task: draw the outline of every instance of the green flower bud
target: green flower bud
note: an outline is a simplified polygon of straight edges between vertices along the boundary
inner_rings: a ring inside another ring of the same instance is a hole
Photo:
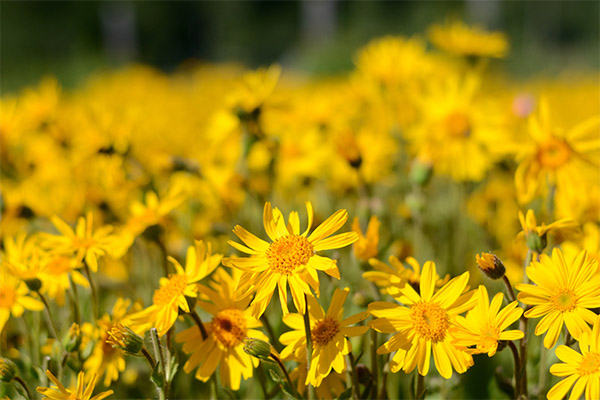
[[[270,359],[271,351],[271,346],[269,343],[259,339],[253,338],[245,338],[244,341],[244,351],[248,354],[254,357],[258,358],[262,360],[273,361]]]
[[[63,345],[66,351],[72,352],[77,350],[81,344],[82,337],[80,327],[77,323],[73,323],[66,334],[63,339]]]
[[[8,382],[12,381],[16,374],[17,370],[16,364],[12,361],[6,358],[0,358],[0,381],[4,382]]]
[[[111,328],[108,333],[109,338],[106,339],[106,343],[111,344],[113,348],[119,348],[129,355],[139,355],[142,350],[144,343],[143,338],[127,327],[119,323]]]
[[[547,244],[547,239],[546,234],[540,236],[535,232],[530,232],[526,234],[526,243],[528,248],[533,251],[540,253],[544,250]]]
[[[37,278],[33,278],[31,279],[26,279],[25,282],[30,291],[35,292],[41,289],[42,285],[42,282]]]

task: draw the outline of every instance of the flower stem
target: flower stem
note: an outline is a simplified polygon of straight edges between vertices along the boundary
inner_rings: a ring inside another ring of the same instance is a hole
[[[538,396],[539,400],[544,400],[546,397],[545,384],[546,386],[546,365],[547,351],[542,340],[540,351],[540,360],[538,366],[539,371],[538,384],[539,391]]]
[[[77,324],[80,324],[81,319],[80,318],[80,313],[78,297],[78,291],[75,282],[73,281],[71,273],[69,273],[68,276],[69,278],[69,282],[72,293],[71,292],[70,298],[72,305],[73,309],[74,319]]]
[[[208,336],[207,332],[199,316],[195,310],[191,308],[189,313],[188,313],[192,318],[200,330],[202,337],[203,340],[206,340]]]
[[[165,358],[163,353],[161,349],[161,345],[160,340],[158,336],[157,329],[154,327],[150,329],[150,335],[151,341],[156,358],[160,364],[159,368],[162,373],[165,380],[165,385],[167,384],[166,379],[166,369]],[[158,387],[159,395],[159,399],[161,400],[165,399],[166,395],[166,391],[163,387]]]
[[[281,370],[284,374],[287,382],[290,387],[290,389],[294,394],[297,398],[300,398],[299,394],[297,393],[293,384],[290,376],[285,366],[281,360],[277,355],[272,352],[270,354],[270,358],[271,358],[276,361],[279,366]]]
[[[32,395],[26,383],[21,377],[17,376],[16,375],[13,379],[19,383],[22,386],[26,393],[29,400],[35,399],[32,397]]]
[[[514,363],[514,370],[515,384],[514,388],[515,392],[514,395],[515,399],[518,399],[520,395],[520,390],[519,375],[521,368],[519,355],[518,350],[516,346],[513,342],[509,340],[508,345],[513,355]]]
[[[305,312],[303,317],[304,323],[305,332],[307,348],[307,377],[310,372],[311,361],[312,355],[312,342],[310,322],[309,313],[309,309],[307,296],[305,293],[304,297],[305,305]],[[309,383],[307,389],[308,395],[308,399],[311,400],[315,399],[315,395],[313,386]]]
[[[377,398],[378,378],[378,363],[377,346],[378,348],[377,341],[377,332],[373,329],[370,330],[371,352],[371,369],[373,384],[370,396],[372,398]]]
[[[98,301],[96,289],[88,264],[84,261],[83,263],[86,274],[90,285],[92,297],[92,309],[94,317],[94,321],[98,320]]]
[[[44,295],[38,290],[36,292],[40,298],[45,307],[47,320],[50,330],[55,339],[59,340],[59,338],[56,327],[52,318],[49,305]]]
[[[352,352],[351,350],[348,354],[351,369],[352,391],[352,399],[356,400],[360,399],[360,389],[357,372],[356,369],[355,360]],[[347,337],[346,340],[348,340]]]
[[[507,288],[508,293],[508,297],[509,297],[511,302],[516,301],[517,299],[515,295],[514,291],[510,282],[507,276],[503,274],[502,278],[504,283]]]
[[[425,390],[426,392],[424,381],[425,377],[422,375],[417,371],[416,370],[417,382],[415,396],[416,400],[424,399],[425,397]]]
[[[148,362],[152,370],[155,366],[155,363],[147,349],[144,347],[142,347],[141,352]]]

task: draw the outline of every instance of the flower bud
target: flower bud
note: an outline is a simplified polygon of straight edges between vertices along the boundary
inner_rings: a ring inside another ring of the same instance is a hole
[[[69,352],[75,351],[79,348],[82,339],[80,326],[76,323],[73,323],[66,334],[63,339],[63,345],[65,349]]]
[[[42,286],[42,282],[37,278],[34,278],[30,279],[26,279],[25,282],[30,291],[35,292],[39,291],[40,290]]]
[[[478,266],[482,272],[490,278],[495,280],[503,277],[505,273],[505,268],[503,264],[499,258],[495,255],[490,253],[481,253],[481,257],[478,253],[476,256]]]
[[[537,232],[534,231],[526,233],[526,243],[528,248],[532,251],[539,253],[543,251],[547,244],[546,233],[540,236]]]
[[[373,378],[369,369],[366,365],[361,363],[356,365],[356,372],[359,384],[367,385]]]
[[[0,381],[5,382],[10,382],[16,376],[17,370],[16,364],[12,361],[6,358],[0,358]]]
[[[411,165],[409,174],[409,178],[411,182],[421,186],[425,186],[429,181],[431,177],[432,173],[432,168],[431,164],[418,159],[415,159]]]
[[[143,338],[135,333],[129,328],[119,323],[112,327],[108,332],[108,339],[106,339],[106,343],[110,344],[114,348],[119,348],[129,355],[139,355],[143,347],[144,343]]]
[[[255,338],[245,338],[244,341],[244,352],[254,357],[258,358],[262,360],[266,360],[270,361],[271,350],[271,346],[268,342]]]

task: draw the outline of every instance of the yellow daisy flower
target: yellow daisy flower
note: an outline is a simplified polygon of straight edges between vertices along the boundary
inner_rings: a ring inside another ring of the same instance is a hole
[[[539,262],[534,261],[526,268],[526,274],[535,285],[527,284],[517,284],[516,289],[520,291],[518,295],[518,300],[534,307],[525,312],[525,317],[530,318],[544,317],[538,322],[534,333],[539,336],[547,331],[544,341],[545,348],[553,348],[565,323],[570,334],[579,341],[582,333],[589,331],[588,323],[593,323],[596,316],[590,309],[600,307],[600,284],[593,278],[599,266],[596,260],[587,258],[587,251],[580,252],[575,260],[568,266],[560,249],[554,248],[552,254],[552,258],[542,253]]]
[[[45,234],[45,239],[42,244],[54,253],[61,254],[71,254],[75,253],[78,266],[84,260],[93,272],[98,271],[98,259],[105,254],[113,254],[123,249],[119,241],[119,237],[111,234],[114,228],[108,224],[93,232],[93,214],[89,211],[85,217],[80,217],[74,230],[64,221],[57,216],[53,216],[51,220],[54,225],[61,235],[57,235]]]
[[[569,398],[571,400],[579,399],[585,390],[585,400],[595,400],[600,398],[600,315],[595,320],[592,331],[588,333],[584,333],[579,343],[580,353],[564,345],[559,346],[556,350],[556,356],[564,363],[558,363],[551,366],[550,371],[553,375],[561,377],[567,377],[553,386],[547,394],[548,400],[562,400],[573,385],[573,389]]]
[[[509,326],[519,319],[523,312],[516,301],[510,303],[500,311],[503,300],[503,293],[497,293],[492,300],[490,305],[488,292],[485,286],[480,285],[476,295],[477,299],[477,303],[475,307],[467,313],[466,317],[458,316],[455,321],[455,327],[450,328],[450,333],[454,338],[453,343],[457,346],[466,347],[468,352],[474,354],[487,353],[490,358],[495,354],[500,340],[517,340],[523,338],[524,334],[521,330],[511,330],[505,331]]]
[[[349,216],[346,210],[339,210],[323,222],[309,235],[309,231],[313,223],[313,209],[310,202],[306,202],[308,217],[308,227],[301,235],[298,213],[294,211],[290,213],[287,226],[279,208],[273,208],[268,201],[264,206],[263,221],[265,229],[272,243],[262,240],[238,225],[232,230],[247,246],[231,241],[227,243],[241,251],[250,255],[250,257],[231,257],[224,261],[224,265],[238,268],[246,272],[241,281],[249,284],[249,290],[257,292],[252,304],[256,318],[263,314],[277,286],[284,314],[288,314],[287,299],[287,284],[289,286],[296,309],[303,314],[305,313],[305,295],[311,298],[312,294],[309,285],[319,294],[318,269],[337,279],[340,279],[339,271],[335,260],[317,255],[318,251],[341,248],[353,243],[359,238],[357,232],[348,232],[329,237],[343,226]]]
[[[357,323],[367,318],[369,314],[366,310],[353,316],[343,319],[343,307],[349,292],[349,288],[344,289],[336,289],[333,294],[329,308],[326,313],[313,296],[308,298],[308,308],[310,320],[312,345],[313,346],[310,367],[305,383],[306,385],[310,384],[316,387],[320,386],[324,378],[334,369],[338,374],[346,370],[345,356],[353,350],[347,337],[360,336],[368,330],[368,326],[349,326]],[[294,330],[284,333],[280,338],[280,342],[286,346],[281,353],[282,358],[286,358],[293,354],[297,355],[303,348],[306,352],[306,339],[303,315],[296,313],[283,316],[283,322]]]
[[[203,241],[196,241],[194,246],[190,246],[187,251],[185,270],[177,260],[172,257],[168,257],[169,261],[176,267],[176,273],[160,279],[160,288],[155,291],[153,297],[153,304],[144,310],[130,316],[131,326],[140,326],[143,331],[155,326],[160,336],[164,335],[174,324],[178,316],[179,309],[186,313],[190,312],[186,297],[197,297],[197,282],[210,274],[219,264],[222,258],[221,254],[211,254],[211,244],[205,245]]]
[[[4,267],[0,266],[0,331],[1,333],[11,314],[16,318],[20,318],[25,309],[36,311],[41,311],[44,307],[43,303],[31,297],[27,296],[29,290],[25,282],[20,280],[8,272]]]
[[[365,234],[362,233],[358,217],[355,217],[352,226],[352,230],[358,234],[359,236],[358,240],[354,243],[353,247],[355,256],[360,260],[366,261],[373,257],[376,257],[378,252],[377,248],[379,243],[379,232],[380,222],[376,216],[372,216],[369,221]]]
[[[138,200],[134,200],[130,206],[130,216],[124,230],[135,236],[139,235],[148,227],[154,225],[159,225],[163,224],[168,214],[172,212],[177,207],[182,204],[185,199],[186,195],[182,189],[178,187],[173,187],[161,200],[155,192],[151,191],[146,192],[145,196],[145,202],[143,203]]]
[[[421,277],[421,267],[416,259],[412,257],[406,257],[405,262],[412,268],[408,268],[394,256],[390,256],[388,265],[376,259],[370,259],[369,263],[376,271],[367,271],[362,274],[363,278],[373,282],[381,288],[381,292],[393,296],[399,295],[401,287],[408,283],[418,292],[420,287]],[[435,287],[442,287],[450,278],[449,273],[442,279],[436,272],[435,281]]]
[[[92,395],[97,379],[97,375],[92,375],[86,388],[84,384],[84,372],[78,372],[76,388],[71,389],[66,389],[54,375],[48,370],[46,370],[46,376],[51,380],[55,387],[37,387],[37,391],[43,395],[43,399],[60,400],[101,400],[113,394],[113,390],[106,391],[93,396]]]
[[[498,32],[489,32],[478,26],[470,27],[460,21],[457,20],[453,21],[446,21],[445,25],[435,24],[429,30],[429,36],[432,43],[446,52],[458,55],[470,57],[485,57],[504,58],[508,50],[509,45],[505,34]]]
[[[268,341],[268,339],[261,331],[254,329],[262,326],[261,322],[252,315],[251,309],[247,308],[250,302],[250,297],[236,290],[241,273],[233,269],[233,277],[223,269],[218,269],[214,275],[215,279],[208,287],[198,284],[200,294],[207,297],[210,301],[198,300],[197,305],[213,315],[211,322],[204,324],[208,337],[203,341],[200,329],[196,326],[192,327],[177,334],[176,341],[183,342],[183,351],[191,355],[184,366],[184,371],[188,373],[199,366],[194,376],[205,383],[217,369],[220,364],[220,378],[223,385],[237,391],[240,387],[241,378],[248,379],[252,377],[254,367],[258,366],[258,360],[244,352],[244,338],[255,338]]]
[[[548,225],[542,223],[538,226],[533,210],[529,209],[525,216],[519,210],[519,219],[522,229],[517,235],[517,239],[525,238],[528,242],[535,239],[531,237],[538,237],[545,241],[547,233],[551,232],[567,234],[572,232],[578,229],[578,224],[570,218],[562,218]]]
[[[421,375],[428,375],[432,351],[436,367],[441,376],[447,379],[451,377],[453,368],[459,373],[463,373],[473,364],[472,355],[451,343],[453,339],[449,331],[453,324],[457,315],[472,308],[476,299],[471,292],[465,292],[469,278],[469,271],[450,281],[435,293],[436,269],[434,262],[429,261],[424,263],[419,294],[409,285],[405,285],[397,299],[407,306],[386,302],[374,302],[369,305],[369,312],[378,318],[369,322],[371,328],[383,333],[393,333],[392,338],[377,349],[378,354],[396,352],[390,364],[391,371],[395,373],[402,369],[408,374],[418,366],[418,370]]]

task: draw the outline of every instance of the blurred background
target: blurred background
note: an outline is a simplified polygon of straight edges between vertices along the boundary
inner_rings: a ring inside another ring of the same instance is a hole
[[[288,1],[116,2],[69,2],[1,1],[1,89],[5,94],[36,83],[46,74],[55,74],[64,87],[71,88],[95,71],[134,62],[149,64],[169,72],[193,60],[220,61],[238,61],[251,68],[275,62],[314,74],[331,74],[350,69],[354,52],[372,38],[388,34],[412,35],[418,32],[425,32],[428,25],[452,17],[506,32],[512,46],[505,66],[513,76],[553,75],[567,68],[582,71],[597,70],[600,66],[599,2],[595,1],[351,1],[334,0],[330,1]]]

